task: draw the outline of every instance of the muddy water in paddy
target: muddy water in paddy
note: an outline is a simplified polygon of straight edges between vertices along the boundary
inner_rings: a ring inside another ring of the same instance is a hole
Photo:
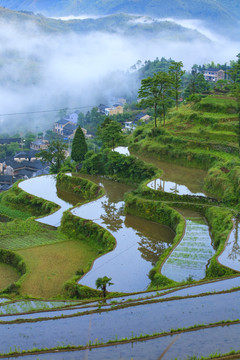
[[[158,190],[163,190],[167,192],[171,192],[176,193],[180,195],[199,195],[204,196],[209,195],[203,189],[203,183],[207,173],[205,170],[193,168],[189,168],[175,164],[169,163],[154,159],[144,156],[140,156],[136,155],[141,159],[156,166],[158,168],[163,170],[163,174],[160,179],[150,182],[149,187]]]
[[[174,237],[174,232],[168,227],[130,215],[124,215],[124,193],[131,190],[129,186],[97,177],[85,176],[91,180],[102,184],[106,192],[105,196],[93,202],[81,206],[72,210],[73,214],[86,219],[90,219],[110,231],[116,239],[117,242],[114,250],[96,260],[91,270],[80,280],[79,284],[95,287],[95,282],[98,277],[106,276],[111,277],[114,283],[111,287],[111,291],[129,292],[145,290],[150,281],[147,275],[150,270],[166,247],[170,246]]]

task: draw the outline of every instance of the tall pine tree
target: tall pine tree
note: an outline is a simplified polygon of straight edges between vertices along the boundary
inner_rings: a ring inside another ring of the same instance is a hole
[[[72,145],[71,158],[78,163],[83,161],[86,153],[87,151],[87,146],[86,142],[85,137],[82,130],[80,126],[76,130]]]

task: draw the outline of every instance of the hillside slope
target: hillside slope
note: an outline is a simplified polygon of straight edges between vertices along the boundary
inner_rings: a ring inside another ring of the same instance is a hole
[[[211,22],[218,23],[221,21],[225,24],[230,24],[236,17],[240,17],[239,5],[237,4],[237,0],[232,5],[232,2],[225,0],[193,0],[195,1],[187,0],[171,0],[167,1],[161,0],[98,0],[99,1],[93,0],[54,0],[50,2],[45,0],[9,0],[0,0],[0,5],[14,10],[25,10],[37,12],[42,12],[49,15],[68,15],[91,14],[106,15],[119,12],[134,13],[162,17],[195,18],[205,20],[210,24]],[[237,14],[235,10],[239,10]]]
[[[46,17],[41,15],[36,15],[26,12],[19,12],[0,7],[0,21],[5,21],[21,27],[29,22],[36,24],[41,30],[48,32],[69,32],[73,31],[79,33],[86,33],[98,31],[114,34],[115,33],[128,36],[134,36],[138,35],[152,38],[161,36],[162,39],[177,41],[187,41],[198,40],[207,41],[207,38],[198,31],[189,29],[177,24],[172,21],[155,21],[149,17],[136,16],[124,14],[116,14],[94,19],[88,18],[88,19],[64,21]]]
[[[183,103],[179,108],[179,110],[173,109],[169,112],[168,118],[165,128],[162,124],[158,124],[158,129],[153,129],[153,124],[149,124],[137,129],[133,134],[131,150],[138,153],[142,153],[151,157],[193,167],[197,167],[209,170],[205,182],[205,188],[209,193],[221,198],[228,203],[239,203],[240,197],[239,185],[240,183],[240,171],[237,102],[229,95],[218,95],[214,94],[206,97],[197,103]]]

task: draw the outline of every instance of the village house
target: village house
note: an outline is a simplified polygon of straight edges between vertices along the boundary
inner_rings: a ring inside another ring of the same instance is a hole
[[[77,112],[70,114],[68,117],[64,118],[61,119],[56,122],[55,123],[53,130],[53,132],[54,132],[61,136],[65,139],[73,139],[77,128],[78,114]],[[82,129],[82,130],[85,136],[87,134],[87,130],[83,128]]]
[[[123,114],[123,104],[121,103],[115,103],[112,105],[108,105],[100,104],[98,107],[98,112],[104,115],[109,116],[120,114]]]
[[[224,70],[220,69],[208,68],[203,71],[203,74],[206,81],[213,82],[217,82],[219,80],[224,80],[226,78]]]
[[[16,143],[21,144],[22,140],[21,142],[21,138],[4,138],[0,139],[0,145],[8,145],[12,143]]]
[[[146,122],[150,120],[150,116],[147,114],[143,112],[141,112],[135,116],[135,120],[136,122],[139,121]]]
[[[66,125],[70,123],[70,121],[65,119],[61,119],[56,122],[55,123],[53,131],[60,135],[63,135],[63,129]]]
[[[117,104],[114,105],[110,108],[105,108],[105,114],[106,116],[110,116],[119,114],[123,114],[123,106],[119,105],[115,105]]]
[[[74,136],[77,129],[77,125],[75,125],[69,122],[69,123],[64,126],[63,129],[62,134],[61,134],[64,138],[73,139]]]
[[[16,154],[15,155],[13,159],[14,161],[19,162],[27,161],[31,161],[40,160],[38,159],[40,158],[35,155],[39,152],[35,150],[31,150],[29,151],[23,151]]]
[[[31,142],[30,147],[30,149],[35,150],[44,150],[48,148],[49,144],[48,140],[41,139],[37,139],[36,141]]]

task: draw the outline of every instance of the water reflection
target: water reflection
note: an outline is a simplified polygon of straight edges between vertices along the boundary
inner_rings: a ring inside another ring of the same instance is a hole
[[[154,266],[159,259],[163,252],[166,248],[166,246],[165,244],[158,241],[155,242],[145,237],[142,237],[141,241],[140,241],[138,249],[142,254],[142,258],[148,261],[151,261],[152,265]]]
[[[116,232],[122,228],[123,220],[122,221],[121,216],[123,213],[123,209],[122,207],[118,208],[114,202],[106,201],[105,201],[100,204],[102,204],[102,208],[105,212],[99,217],[103,220],[103,224],[105,224],[108,230],[113,231],[111,232]]]
[[[203,192],[192,192],[187,186],[178,184],[174,182],[164,180],[159,178],[160,179],[156,179],[148,183],[147,186],[152,189],[159,191],[163,191],[169,193],[171,193],[179,195],[185,195],[206,196]]]
[[[230,268],[237,271],[240,271],[240,250],[239,235],[239,231],[240,225],[238,220],[236,219],[234,222],[234,227],[230,234],[229,238],[226,244],[225,248],[222,253],[218,258],[218,260],[221,264]]]
[[[81,206],[72,210],[72,213],[85,219],[89,219],[109,230],[116,239],[117,243],[115,249],[111,252],[97,259],[94,264],[92,269],[80,281],[80,283],[91,287],[95,287],[95,282],[98,277],[106,276],[112,277],[114,284],[111,288],[111,291],[117,291],[128,292],[145,290],[149,284],[148,273],[152,267],[152,264],[156,262],[158,254],[172,242],[174,234],[170,229],[162,225],[155,223],[129,215],[125,216],[123,212],[124,204],[123,198],[124,193],[130,189],[125,185],[114,182],[104,179],[88,176],[92,180],[103,183],[106,193],[104,197],[95,201]]]
[[[129,215],[127,215],[125,219],[125,226],[135,228],[139,237],[140,241],[138,243],[138,249],[141,253],[142,258],[152,263],[153,267],[159,259],[163,252],[166,248],[171,246],[172,242],[169,237],[169,233],[172,233],[172,238],[176,234],[169,228],[165,226],[161,226],[161,231],[159,231],[159,224],[154,222],[150,221],[143,222],[143,219]]]
[[[162,186],[164,187],[164,191],[166,191],[166,183],[169,183],[174,192],[175,185],[177,184],[176,190],[182,191],[180,186],[184,185],[188,192],[195,195],[200,194],[203,196],[211,196],[210,194],[203,192],[203,187],[204,179],[207,175],[207,171],[200,169],[193,168],[189,168],[175,164],[170,162],[166,162],[145,156],[140,155],[138,154],[134,154],[140,159],[147,162],[152,164],[163,171],[163,175],[161,177],[161,181],[167,181],[164,183],[162,182]]]
[[[57,204],[60,206],[60,209],[52,214],[38,219],[36,220],[42,223],[57,227],[61,225],[60,224],[63,212],[73,206],[69,201],[65,201],[58,197],[56,186],[56,179],[55,175],[45,175],[43,176],[35,177],[24,181],[19,184],[19,187],[26,192]]]

